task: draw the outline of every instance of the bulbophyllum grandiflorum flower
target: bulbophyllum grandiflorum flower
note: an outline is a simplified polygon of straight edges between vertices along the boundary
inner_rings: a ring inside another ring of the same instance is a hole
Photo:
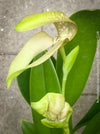
[[[36,34],[28,40],[24,46],[12,62],[10,66],[10,67],[7,79],[7,85],[9,89],[13,79],[23,72],[23,71],[27,69],[38,65],[42,63],[52,56],[58,49],[64,46],[68,42],[73,39],[73,38],[76,34],[77,30],[77,27],[75,23],[71,20],[63,13],[59,11],[49,11],[49,12],[34,14],[29,15],[23,18],[20,22],[20,23],[15,26],[15,30],[20,31],[25,31],[33,29],[44,25],[49,23],[53,23],[55,26],[58,32],[58,37],[57,35],[54,39],[51,37],[45,32],[43,32],[43,31]],[[41,57],[32,63],[30,65],[30,63],[34,57],[45,50],[47,50],[47,49],[52,46],[52,48],[48,51]]]
[[[52,128],[64,128],[64,127],[66,128],[71,115],[72,115],[72,111],[73,111],[70,105],[66,102],[65,103],[65,99],[64,96],[62,94],[54,93],[47,93],[42,99],[37,102],[31,102],[31,107],[44,117],[46,117],[40,121],[46,126]]]

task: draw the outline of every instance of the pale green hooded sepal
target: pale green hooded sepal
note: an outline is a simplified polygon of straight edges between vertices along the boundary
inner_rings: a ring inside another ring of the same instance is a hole
[[[65,103],[65,99],[63,95],[62,94],[54,93],[49,93],[45,95],[40,101],[36,102],[32,102],[31,104],[32,108],[38,112],[40,114],[45,117],[45,118],[40,121],[46,126],[52,128],[63,128],[67,125],[65,124],[68,124],[69,119],[72,113],[72,109],[70,105],[66,102]]]
[[[25,17],[15,26],[15,30],[20,31],[25,31],[37,28],[38,27],[51,23],[53,23],[55,25],[58,32],[58,34],[62,39],[69,38],[67,39],[72,40],[74,36],[75,36],[77,31],[77,27],[75,23],[76,22],[74,22],[67,17],[63,12],[57,11],[48,11],[48,12],[33,14],[29,15]]]

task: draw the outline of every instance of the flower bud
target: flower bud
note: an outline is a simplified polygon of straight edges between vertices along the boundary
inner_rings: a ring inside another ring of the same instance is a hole
[[[49,93],[45,95],[40,101],[36,102],[32,102],[31,104],[32,108],[38,112],[40,114],[45,117],[47,118],[41,120],[41,121],[44,125],[48,127],[52,127],[53,129],[53,127],[60,128],[64,127],[65,124],[69,122],[68,121],[70,117],[70,116],[72,113],[72,109],[70,105],[66,102],[65,103],[65,99],[63,95],[62,94],[54,93]]]

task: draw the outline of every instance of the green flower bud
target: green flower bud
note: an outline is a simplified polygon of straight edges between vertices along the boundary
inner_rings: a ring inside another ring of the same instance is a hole
[[[68,123],[70,117],[72,113],[72,109],[70,105],[66,102],[65,103],[65,99],[63,95],[62,94],[54,93],[49,93],[45,95],[42,99],[37,102],[32,102],[31,104],[32,108],[38,112],[40,114],[46,118],[41,120],[41,121],[45,126],[53,128],[53,127],[60,128],[64,127],[66,123]]]

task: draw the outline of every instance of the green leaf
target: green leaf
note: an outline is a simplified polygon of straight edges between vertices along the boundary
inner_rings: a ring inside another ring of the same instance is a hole
[[[56,67],[56,60],[54,56],[51,56],[52,64],[53,62],[54,67]]]
[[[99,131],[95,134],[100,134],[100,129]]]
[[[65,76],[67,76],[72,68],[73,65],[77,57],[79,50],[79,46],[78,46],[75,48],[66,56],[65,61],[63,65],[63,72]]]
[[[79,45],[80,50],[74,65],[73,65],[72,69],[69,74],[67,79],[66,88],[66,101],[70,103],[69,104],[73,105],[77,100],[80,96],[84,88],[88,78],[93,62],[97,46],[97,33],[100,32],[100,10],[82,10],[84,11],[80,11],[74,14],[70,17],[73,21],[75,21],[78,27],[78,31],[77,34],[73,40],[68,43],[65,47],[66,54],[67,54],[74,48],[78,45]],[[60,53],[58,53],[57,60],[57,71],[60,82],[61,84],[62,82],[62,70],[61,72],[62,65],[62,59]]]
[[[31,102],[34,102],[40,100],[46,93],[51,92],[60,93],[61,91],[59,81],[57,77],[57,75],[53,64],[50,59],[48,60],[44,63],[31,69],[30,80],[30,96]],[[32,109],[33,119],[37,130],[37,134],[41,134],[41,131],[44,134],[61,134],[61,130],[57,129],[58,130],[54,129],[50,129],[41,124],[41,119],[43,119],[43,117],[33,110]],[[40,54],[39,57],[41,56]]]
[[[24,134],[36,134],[34,124],[25,120],[22,120],[21,122],[21,126],[23,133]]]
[[[30,69],[28,69],[26,70],[17,77],[17,82],[20,90],[22,94],[22,95],[29,105],[30,103],[30,92],[29,88],[30,78]]]
[[[7,78],[7,84],[8,88],[10,87],[12,80],[24,71],[29,68],[35,66],[31,64],[29,66],[29,64],[36,55],[37,57],[37,55],[45,50],[51,46],[52,46],[53,42],[53,40],[47,33],[43,32],[40,32],[36,34],[27,41],[27,42],[18,54],[13,61],[10,66],[9,72]],[[46,57],[45,55],[44,59],[42,59],[41,58],[41,62],[39,61],[38,61],[34,64],[37,65],[41,63]]]
[[[65,97],[65,88],[68,75],[73,66],[73,64],[74,64],[78,54],[79,50],[79,46],[78,46],[74,48],[68,55],[63,58],[64,62],[63,61],[63,66],[62,70],[63,68],[63,73],[62,86],[62,93]]]
[[[18,86],[22,95],[29,105],[30,103],[30,88],[29,90],[30,82],[30,69],[28,69],[26,70],[17,77],[17,80]],[[56,64],[56,61],[54,57],[52,55],[51,59],[55,67]]]
[[[75,131],[79,128],[87,124],[99,111],[100,113],[100,101],[98,103],[97,101],[97,99],[87,113],[80,121],[75,127],[74,130]],[[100,98],[99,96],[99,101],[100,99]]]
[[[100,133],[100,112],[96,114],[90,121],[82,133],[83,134],[100,134],[99,131]]]

